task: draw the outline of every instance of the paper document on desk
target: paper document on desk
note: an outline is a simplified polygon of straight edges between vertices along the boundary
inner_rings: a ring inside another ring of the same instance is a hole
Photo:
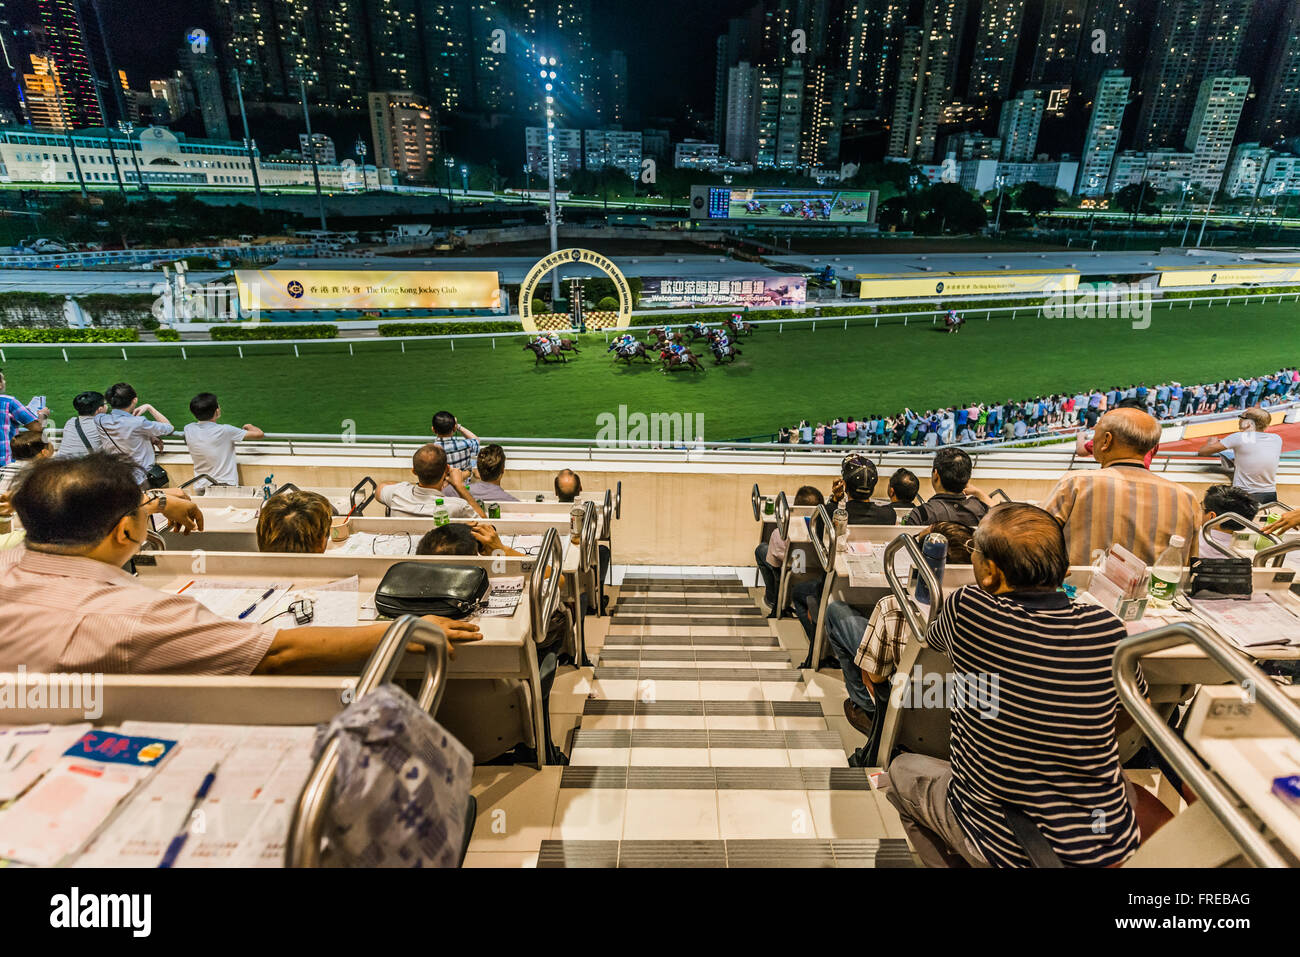
[[[264,623],[273,616],[279,616],[271,623],[283,628],[294,627],[294,618],[287,613],[291,604],[302,599],[311,600],[313,611],[312,626],[355,626],[360,619],[359,576],[353,576],[320,585],[299,587],[287,592],[262,605],[256,620]]]
[[[1224,637],[1244,649],[1268,646],[1285,646],[1300,647],[1300,619],[1266,594],[1255,594],[1248,600],[1213,600],[1191,599],[1191,604],[1195,611]]]
[[[170,734],[180,741],[172,760],[140,790],[117,818],[85,849],[76,866],[156,867],[173,836],[185,825],[194,795],[206,774],[217,766],[215,783],[191,824],[190,836],[175,866],[283,866],[284,841],[292,811],[311,766],[311,752],[314,730],[310,727],[183,725],[125,722],[122,729],[133,733]]]
[[[519,534],[512,536],[507,536],[502,543],[508,548],[533,556],[539,555],[544,535],[536,534]]]
[[[884,574],[883,557],[883,548],[877,550],[871,547],[872,543],[851,543],[857,546],[867,546],[861,551],[856,548],[846,552],[844,556],[849,573],[849,585],[853,588],[880,588],[889,586]]]
[[[229,581],[213,580],[193,583],[180,590],[187,596],[195,599],[217,616],[230,619],[239,619],[239,615],[252,606],[253,610],[243,621],[261,622],[275,603],[292,587],[292,583],[275,583],[263,581]],[[268,589],[274,589],[272,594],[263,599]]]
[[[93,727],[89,722],[64,726],[43,725],[0,727],[0,804],[17,798],[57,763],[62,754]]]
[[[479,617],[512,617],[523,596],[524,584],[523,577],[496,579],[492,581],[490,590],[483,607],[479,612]]]
[[[419,539],[409,532],[387,533],[353,532],[346,541],[329,547],[328,553],[334,555],[359,555],[403,556],[415,553]]]
[[[223,523],[233,525],[252,525],[256,521],[258,514],[258,508],[240,508],[232,506],[228,506],[205,513],[211,520],[210,524],[217,525],[219,520]]]
[[[94,730],[87,732],[61,756],[58,762],[41,780],[0,815],[0,858],[35,866],[55,866],[81,848],[110,819],[121,803],[146,782],[177,745],[174,739],[125,735],[114,731]]]

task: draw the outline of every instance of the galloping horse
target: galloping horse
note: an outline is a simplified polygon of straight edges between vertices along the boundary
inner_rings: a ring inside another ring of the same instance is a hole
[[[729,332],[738,338],[745,336],[752,335],[755,330],[753,324],[740,318],[737,314],[725,319],[725,324]]]
[[[645,344],[628,335],[614,340],[607,349],[607,353],[611,351],[615,352],[615,361],[625,360],[630,367],[633,358],[641,358],[647,362],[652,360],[647,351]]]
[[[531,340],[522,347],[526,350],[532,350],[536,357],[536,364],[545,361],[549,362],[553,358],[557,358],[562,362],[567,362],[567,358],[562,353],[570,351],[576,354],[581,352],[572,339],[564,338],[558,339],[548,339],[544,337],[540,337]]]
[[[736,357],[743,353],[729,340],[723,331],[711,332],[708,338],[709,345],[715,357],[715,365],[727,360],[734,362]]]
[[[660,354],[664,372],[670,372],[675,369],[687,367],[699,371],[703,369],[698,359],[688,348],[681,346],[679,351],[670,348],[663,350]]]
[[[654,327],[649,330],[649,334],[651,338],[652,342],[649,348],[661,348],[665,343],[674,344],[681,344],[683,341],[683,334],[674,330],[670,327]]]
[[[699,339],[709,339],[711,331],[702,321],[697,321],[687,326],[685,334],[689,335],[689,342],[693,343]]]

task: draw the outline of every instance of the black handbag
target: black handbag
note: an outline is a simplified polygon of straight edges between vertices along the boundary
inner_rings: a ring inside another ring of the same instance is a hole
[[[146,472],[146,482],[149,489],[157,489],[169,487],[170,480],[167,472],[162,466],[155,463]]]
[[[396,563],[387,570],[375,593],[375,607],[380,614],[394,619],[404,614],[439,616],[452,619],[463,619],[478,610],[489,589],[489,579],[485,569],[475,566],[406,561]]]
[[[1201,557],[1192,559],[1190,565],[1190,592],[1193,596],[1200,592],[1211,592],[1223,595],[1240,595],[1247,596],[1252,594],[1252,566],[1250,560],[1244,557],[1224,558],[1209,558]]]

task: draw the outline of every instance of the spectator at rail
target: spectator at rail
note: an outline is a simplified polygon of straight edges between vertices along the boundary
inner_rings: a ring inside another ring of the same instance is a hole
[[[1275,433],[1267,432],[1273,420],[1269,413],[1258,407],[1244,409],[1237,421],[1239,431],[1223,436],[1212,437],[1201,446],[1197,454],[1204,456],[1219,454],[1233,474],[1232,484],[1248,493],[1261,505],[1276,501],[1276,476],[1283,447],[1282,438]]]
[[[85,391],[77,395],[73,400],[75,415],[69,418],[62,431],[58,449],[55,453],[55,458],[69,458],[78,457],[100,449],[104,442],[104,436],[95,420],[97,416],[107,412],[107,405],[103,394],[95,391]]]
[[[323,554],[327,549],[334,510],[327,498],[316,492],[286,491],[273,496],[265,502],[259,512],[256,530],[259,552],[308,554]]]
[[[236,445],[247,438],[256,439],[263,438],[265,433],[255,425],[245,424],[242,428],[219,423],[221,410],[217,397],[209,392],[198,393],[190,402],[189,408],[196,421],[184,426],[183,435],[193,463],[195,476],[208,475],[216,485],[235,486],[239,484]]]
[[[79,458],[39,460],[13,492],[12,503],[28,535],[23,546],[0,553],[0,671],[14,671],[20,666],[41,673],[217,674],[354,672],[368,659],[389,625],[385,622],[348,627],[278,627],[286,618],[266,620],[262,610],[242,622],[218,617],[193,598],[153,588],[122,570],[136,555],[149,529],[149,515],[160,513],[184,528],[202,528],[202,515],[191,501],[156,490],[142,497],[136,478],[137,463],[117,455],[95,452]],[[431,617],[454,642],[481,638],[475,624]]]
[[[769,618],[776,618],[779,587],[778,576],[786,555],[788,545],[777,527],[771,534],[767,542],[760,543],[755,550],[757,567],[764,585],[764,599],[769,607]],[[823,504],[824,498],[821,491],[812,486],[801,486],[796,493],[793,504],[797,507],[815,506]]]
[[[987,512],[989,504],[983,492],[970,485],[972,463],[969,455],[962,449],[951,448],[941,450],[935,455],[931,478],[933,493],[926,502],[916,507],[904,522],[908,525],[930,525],[939,522],[950,522],[975,527]]]
[[[4,374],[0,371],[0,466],[8,465],[12,461],[11,440],[22,429],[38,432],[42,431],[48,414],[48,410],[42,410],[42,414],[33,413],[27,406],[12,396],[4,394],[6,384]]]
[[[444,410],[436,413],[432,420],[432,430],[435,436],[433,442],[444,450],[449,468],[467,471],[473,469],[479,450],[478,437],[460,424],[452,413]]]
[[[1144,457],[1160,442],[1161,426],[1141,409],[1121,408],[1109,411],[1098,421],[1091,452],[1102,468],[1071,471],[1063,475],[1042,506],[1063,524],[1071,564],[1088,565],[1102,551],[1116,542],[1150,565],[1176,535],[1182,536],[1194,556],[1201,508],[1190,489],[1147,470]]]
[[[851,725],[865,735],[871,735],[875,712],[874,691],[890,680],[900,659],[908,634],[903,613],[894,595],[885,595],[868,611],[840,601],[831,601],[827,608],[825,630],[829,644],[843,673],[848,697],[844,704],[845,714]],[[968,526],[944,522],[918,531],[915,535],[920,539],[933,532],[944,536],[948,543],[947,563],[970,565],[973,531]]]
[[[473,500],[463,492],[466,473],[449,465],[447,454],[439,444],[428,443],[413,454],[412,466],[417,482],[380,483],[374,496],[396,516],[432,516],[438,510],[437,501],[441,499],[449,517],[456,518],[477,516],[486,517]]]
[[[897,512],[910,511],[916,507],[920,486],[918,477],[911,471],[905,468],[899,468],[891,475],[887,491],[890,504]]]
[[[0,468],[0,493],[7,492],[16,485],[21,476],[27,471],[34,462],[50,456],[53,450],[45,440],[42,432],[26,430],[19,432],[11,441],[12,462]]]
[[[1232,514],[1253,522],[1257,516],[1260,505],[1251,495],[1241,488],[1226,484],[1216,484],[1206,489],[1201,502],[1202,514],[1202,524],[1221,515]],[[1204,556],[1213,557],[1226,552],[1233,554],[1230,548],[1234,532],[1245,527],[1236,522],[1228,521],[1200,537],[1199,553]]]
[[[972,559],[977,583],[951,592],[927,632],[927,646],[950,657],[954,674],[966,676],[965,689],[952,713],[951,762],[908,752],[893,759],[879,785],[898,812],[913,847],[927,866],[1024,867],[1030,862],[1005,819],[1008,806],[1028,815],[1065,866],[1107,867],[1123,863],[1139,845],[1133,786],[1126,781],[1119,757],[1117,733],[1131,723],[1121,706],[1110,669],[1115,647],[1126,635],[1125,625],[1109,609],[1073,603],[1060,589],[1069,568],[1063,531],[1050,514],[1032,505],[1016,503],[995,506],[976,529]],[[1138,688],[1145,695],[1145,680],[1137,672]]]
[[[141,486],[154,484],[149,475],[156,463],[156,453],[163,448],[162,438],[173,434],[175,429],[167,418],[149,403],[141,404],[135,389],[129,383],[115,383],[104,393],[110,412],[96,416],[95,421],[104,437],[103,449],[125,455],[137,465],[138,481]]]
[[[480,449],[477,462],[478,479],[471,481],[470,494],[478,500],[483,502],[496,501],[514,502],[518,499],[503,489],[502,483],[506,462],[504,449],[499,444],[488,444]]]

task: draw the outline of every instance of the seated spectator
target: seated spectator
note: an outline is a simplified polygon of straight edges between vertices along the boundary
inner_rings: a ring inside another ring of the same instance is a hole
[[[1092,453],[1102,468],[1070,471],[1060,479],[1042,506],[1063,524],[1071,565],[1086,565],[1116,542],[1150,565],[1176,535],[1182,536],[1195,556],[1201,515],[1199,504],[1190,489],[1147,470],[1143,457],[1158,444],[1162,432],[1158,423],[1145,412],[1127,407],[1110,410],[1098,420]]]
[[[104,437],[95,420],[97,416],[107,412],[107,405],[103,394],[93,391],[87,391],[78,394],[72,401],[76,415],[68,419],[61,434],[59,447],[55,454],[55,458],[69,458],[81,456],[102,448]]]
[[[869,737],[875,717],[874,689],[890,679],[899,661],[908,636],[906,620],[895,597],[891,594],[879,599],[870,613],[844,602],[832,601],[828,604],[825,630],[828,642],[844,675],[848,697],[844,704],[845,714],[851,725]],[[952,523],[940,523],[915,533],[919,540],[932,533],[943,535],[948,541],[948,564],[970,565],[974,533],[968,526]]]
[[[450,518],[485,516],[475,502],[462,494],[466,473],[449,465],[446,452],[438,444],[430,443],[423,446],[413,455],[412,468],[418,482],[381,483],[376,490],[376,499],[389,508],[393,516],[428,516],[435,514],[438,499],[442,500]]]
[[[153,589],[121,568],[135,557],[149,529],[149,515],[161,512],[176,525],[201,528],[201,514],[192,502],[157,490],[142,498],[133,461],[98,451],[75,459],[45,459],[36,463],[12,493],[12,505],[28,534],[24,546],[0,553],[0,671],[14,671],[20,664],[32,672],[91,672],[145,674],[217,674],[354,672],[367,660],[389,625],[385,622],[347,627],[289,627],[217,617],[194,598]],[[476,625],[431,617],[454,642],[481,638]]]
[[[264,437],[265,433],[255,425],[246,424],[241,428],[217,423],[222,413],[215,394],[205,392],[195,396],[188,406],[197,421],[184,426],[183,435],[193,463],[195,476],[208,474],[216,485],[235,486],[239,484],[235,445],[246,438],[257,439]]]
[[[104,438],[102,448],[126,456],[136,463],[139,484],[143,486],[155,484],[149,479],[149,473],[156,463],[156,452],[163,449],[162,438],[176,431],[169,421],[150,404],[140,404],[136,390],[128,383],[116,383],[104,393],[110,412],[96,416],[95,421]],[[145,419],[145,415],[151,415],[154,420]]]
[[[778,529],[774,529],[767,542],[759,544],[755,551],[757,566],[764,585],[764,599],[769,607],[768,618],[775,618],[777,614],[776,604],[778,599],[779,587],[778,576],[787,551],[787,544]],[[815,506],[823,504],[824,500],[821,492],[813,486],[802,486],[795,495],[794,506]]]
[[[0,468],[11,463],[12,457],[10,446],[11,438],[21,429],[38,432],[43,430],[48,410],[42,410],[44,414],[40,415],[35,414],[16,398],[3,394],[6,386],[4,374],[0,371]]]
[[[334,510],[327,498],[316,492],[287,491],[273,496],[265,502],[259,512],[256,531],[259,552],[269,552],[309,554],[323,554],[328,546]]]
[[[896,512],[905,512],[915,508],[917,504],[916,499],[920,489],[919,480],[915,474],[906,468],[899,468],[891,476],[887,492],[890,503]]]
[[[462,523],[458,522],[436,527],[426,532],[417,545],[416,555],[497,556],[526,557],[525,553],[503,546],[494,526],[482,523]]]
[[[1233,474],[1232,484],[1248,493],[1261,505],[1276,501],[1276,475],[1283,447],[1281,435],[1267,432],[1272,420],[1269,413],[1257,407],[1244,409],[1238,420],[1238,432],[1209,439],[1197,452],[1202,456],[1220,454]]]
[[[439,411],[432,418],[432,430],[435,436],[433,444],[440,446],[446,454],[448,464],[451,468],[463,471],[470,471],[474,466],[479,450],[479,444],[477,436],[459,424],[455,416],[448,411]]]
[[[518,499],[502,488],[502,479],[505,469],[505,454],[503,448],[496,444],[489,444],[481,448],[478,454],[477,463],[478,481],[471,481],[470,492],[473,497],[481,501],[501,501],[514,502]]]
[[[1218,516],[1231,513],[1253,522],[1256,518],[1260,505],[1250,494],[1243,489],[1228,484],[1219,484],[1207,487],[1202,500],[1202,524]],[[1222,525],[1209,531],[1208,536],[1203,533],[1200,539],[1199,554],[1210,557],[1220,556],[1223,551],[1235,556],[1231,546],[1234,532],[1245,528],[1239,522],[1227,521]]]
[[[969,455],[962,449],[943,449],[935,455],[931,479],[933,493],[928,500],[914,509],[904,522],[908,525],[932,525],[939,522],[950,522],[975,527],[987,512],[989,507],[987,496],[969,484],[972,470],[972,463]]]
[[[562,503],[573,503],[582,492],[581,478],[578,474],[569,469],[564,469],[554,478],[554,488],[558,501]]]
[[[8,492],[35,461],[51,456],[53,450],[43,438],[43,432],[25,430],[15,435],[11,442],[11,452],[13,461],[0,469],[0,492]]]
[[[927,633],[927,645],[951,658],[954,673],[965,677],[966,694],[952,712],[951,762],[910,752],[894,758],[879,784],[898,811],[911,843],[926,866],[1023,867],[1030,863],[1007,824],[1004,809],[1011,806],[1028,815],[1066,866],[1106,867],[1124,862],[1137,848],[1139,837],[1132,792],[1119,761],[1117,732],[1131,722],[1121,707],[1111,673],[1115,645],[1126,636],[1125,626],[1109,609],[1074,603],[1060,590],[1069,566],[1062,529],[1049,513],[1029,504],[1011,503],[993,507],[975,530],[973,556],[976,584],[949,593]],[[983,681],[993,691],[987,700],[968,689]],[[1145,695],[1145,683],[1139,671],[1137,684]]]

